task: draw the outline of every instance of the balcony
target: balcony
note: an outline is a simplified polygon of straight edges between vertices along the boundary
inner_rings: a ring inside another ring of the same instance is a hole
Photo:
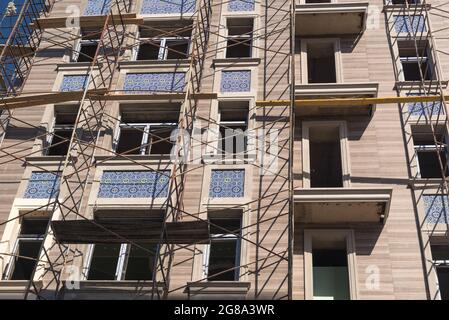
[[[313,83],[309,84],[299,84],[295,85],[295,93],[296,99],[312,99],[335,98],[373,98],[378,96],[378,83]],[[302,116],[321,116],[325,115],[334,116],[340,115],[365,116],[372,116],[375,110],[375,105],[329,105],[312,103],[308,105],[302,102],[302,106],[297,106],[297,115]]]
[[[295,211],[295,220],[305,223],[360,223],[364,222],[369,223],[384,223],[388,216],[392,194],[392,188],[311,188],[309,189],[296,189],[294,193]]]
[[[296,6],[295,14],[296,18],[295,24],[296,24],[295,30],[296,36],[329,35],[354,34],[359,34],[365,31],[368,6],[368,2],[355,2],[351,3],[328,3],[300,4]]]

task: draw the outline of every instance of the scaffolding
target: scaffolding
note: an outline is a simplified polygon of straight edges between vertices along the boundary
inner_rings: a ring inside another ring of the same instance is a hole
[[[64,298],[64,267],[83,259],[85,245],[92,243],[127,243],[156,256],[150,297],[154,299],[168,299],[171,293],[187,288],[188,284],[175,287],[170,283],[176,252],[187,251],[194,257],[199,253],[198,245],[210,242],[210,228],[214,227],[239,238],[254,247],[254,259],[236,267],[243,273],[254,277],[254,298],[266,298],[265,287],[278,283],[270,297],[275,299],[292,298],[293,214],[293,182],[292,167],[295,108],[307,105],[356,105],[390,103],[400,103],[404,131],[411,120],[405,110],[410,102],[420,106],[424,120],[431,126],[441,171],[441,193],[448,195],[446,175],[448,169],[440,154],[446,143],[436,140],[435,127],[443,124],[447,128],[447,105],[435,50],[435,46],[428,20],[427,4],[406,4],[392,7],[385,2],[385,17],[387,22],[390,47],[394,47],[399,38],[394,32],[395,16],[404,15],[411,21],[419,15],[424,17],[425,31],[407,27],[406,39],[413,42],[419,63],[420,59],[419,44],[423,39],[435,58],[431,72],[435,77],[427,81],[426,70],[420,70],[421,79],[406,89],[397,85],[397,97],[295,100],[294,84],[294,28],[295,2],[288,0],[277,3],[262,2],[266,13],[261,27],[253,31],[252,38],[263,41],[262,75],[263,83],[260,101],[256,102],[257,129],[264,129],[266,133],[279,132],[278,149],[268,140],[255,148],[266,158],[276,158],[278,169],[274,169],[268,162],[243,159],[243,163],[258,172],[255,187],[258,196],[245,203],[252,208],[243,214],[254,216],[249,224],[237,230],[228,230],[207,220],[207,210],[190,211],[184,208],[188,175],[203,172],[205,165],[189,166],[186,162],[170,161],[155,168],[132,157],[133,148],[119,153],[100,146],[101,134],[121,119],[111,112],[110,103],[121,101],[153,101],[170,100],[180,102],[181,108],[177,128],[188,135],[177,134],[175,146],[177,160],[191,154],[192,146],[210,147],[216,152],[218,148],[195,138],[195,121],[200,120],[206,123],[201,129],[220,124],[200,110],[209,108],[218,96],[211,85],[214,74],[205,68],[206,61],[215,55],[217,44],[228,41],[219,31],[220,25],[213,20],[213,14],[225,1],[198,0],[192,16],[192,25],[175,27],[169,31],[147,24],[132,11],[134,7],[130,0],[113,0],[106,15],[79,18],[80,26],[100,29],[86,34],[99,35],[99,44],[87,70],[87,80],[82,90],[71,92],[22,92],[36,54],[50,48],[61,46],[73,51],[72,42],[82,37],[78,34],[61,30],[65,25],[65,18],[46,18],[53,5],[52,0],[42,3],[30,0],[22,8],[33,8],[31,17],[22,10],[11,35],[3,47],[0,60],[6,85],[1,104],[5,113],[2,131],[12,121],[34,130],[36,134],[24,141],[0,147],[0,164],[20,163],[57,176],[60,182],[59,195],[44,205],[22,213],[1,225],[42,210],[50,211],[51,217],[35,268],[24,298],[53,299]],[[87,201],[94,179],[93,173],[96,167],[112,159],[122,159],[141,169],[156,173],[168,181],[168,194],[163,204],[158,206],[149,201],[149,207],[163,208],[164,216],[161,222],[141,220],[126,224],[122,221],[99,222],[89,214]],[[186,32],[191,32],[191,50],[183,92],[175,92],[171,90],[124,92],[116,87],[118,65],[125,51],[145,43],[155,44],[153,40],[139,41],[128,26],[138,26],[162,36],[180,37]],[[24,121],[13,114],[16,109],[73,101],[80,105],[71,138],[61,136],[49,129]],[[38,164],[31,163],[25,158],[46,153],[50,147],[45,141],[56,136],[61,144],[69,142],[68,154],[59,163],[56,172]],[[282,269],[281,279],[264,275],[264,270]],[[148,145],[171,141],[155,131],[156,142],[150,141]],[[38,150],[30,150],[27,146],[36,139],[44,142]],[[156,252],[143,247],[141,243],[158,244]],[[277,234],[271,244],[267,239],[274,228]],[[24,27],[30,40],[19,37]],[[241,208],[241,204],[213,211]],[[219,40],[213,45],[209,44],[211,36]],[[400,83],[400,71],[396,69],[396,81]],[[148,134],[144,129],[134,126],[135,130]],[[443,108],[446,112],[432,112],[436,108]],[[201,277],[196,283],[207,281],[207,277]],[[96,157],[97,153],[107,155],[101,158]],[[398,57],[394,54],[395,67]]]
[[[388,0],[384,0],[384,13],[387,26],[387,33],[394,69],[396,84],[395,88],[399,99],[407,99],[403,101],[397,101],[400,110],[403,135],[408,156],[408,168],[418,227],[423,259],[428,298],[432,298],[429,288],[429,277],[430,271],[427,264],[426,252],[430,251],[430,238],[437,234],[436,229],[439,222],[447,219],[445,210],[441,210],[436,220],[430,220],[428,208],[423,216],[419,213],[421,207],[427,208],[424,202],[425,194],[429,192],[441,196],[442,202],[449,196],[447,150],[449,145],[447,140],[448,128],[448,98],[444,91],[447,85],[442,73],[438,55],[447,53],[437,49],[435,41],[436,37],[447,31],[447,27],[433,31],[429,20],[432,12],[440,17],[448,18],[448,12],[439,6],[431,6],[425,0],[419,1],[412,1],[406,0],[401,4],[393,4]],[[439,175],[430,179],[424,179],[424,171],[419,164],[418,153],[424,151],[433,153],[437,159]],[[413,63],[418,72],[418,76],[412,81],[405,81],[406,73],[403,61]],[[412,52],[406,59],[401,57],[399,49],[402,43],[409,45]],[[423,146],[415,147],[414,144],[430,134],[431,138],[430,146]],[[409,97],[419,97],[419,100],[410,100]],[[414,132],[414,128],[425,128]],[[425,233],[429,238],[422,237]]]
[[[46,205],[28,211],[11,220],[5,221],[2,225],[41,210],[51,211],[47,232],[24,298],[53,299],[62,298],[64,286],[63,268],[78,259],[81,251],[76,245],[91,243],[128,243],[157,256],[154,267],[151,295],[153,299],[166,299],[170,293],[187,287],[170,288],[170,273],[176,251],[187,250],[195,254],[199,250],[190,246],[210,242],[209,227],[213,226],[248,242],[256,248],[256,259],[237,267],[242,270],[252,268],[256,278],[262,277],[259,271],[290,263],[292,222],[291,211],[291,142],[293,111],[291,104],[282,108],[266,105],[258,110],[265,119],[260,127],[280,131],[282,137],[280,149],[274,156],[281,154],[280,172],[271,172],[256,162],[244,161],[262,172],[258,190],[260,197],[247,203],[258,204],[251,211],[257,214],[257,220],[239,230],[227,230],[210,222],[202,211],[191,213],[183,209],[186,176],[194,170],[202,170],[202,166],[189,168],[185,162],[172,161],[162,168],[155,169],[139,162],[130,156],[132,149],[119,154],[110,150],[103,150],[98,143],[100,135],[112,122],[121,120],[108,112],[108,101],[180,100],[182,104],[178,128],[189,135],[177,134],[176,139],[176,154],[180,159],[187,154],[192,145],[204,142],[196,141],[193,134],[195,120],[200,119],[208,124],[216,124],[214,120],[196,112],[200,103],[205,106],[218,97],[209,87],[203,85],[204,78],[210,81],[213,74],[203,74],[205,60],[215,54],[216,48],[208,43],[211,34],[224,43],[227,39],[218,32],[219,25],[212,25],[212,11],[223,3],[206,0],[197,1],[192,27],[182,27],[168,32],[150,25],[143,25],[141,20],[131,13],[132,3],[127,0],[114,0],[106,16],[80,17],[80,27],[102,27],[98,46],[88,69],[86,82],[82,91],[70,92],[29,92],[22,94],[14,85],[2,101],[2,109],[9,113],[8,122],[14,120],[37,131],[36,136],[11,146],[2,146],[0,160],[4,164],[15,161],[58,176],[60,181],[59,194],[55,199],[49,199]],[[100,223],[87,216],[87,198],[93,178],[92,173],[94,167],[112,158],[121,158],[146,170],[159,172],[169,180],[168,195],[163,205],[165,214],[162,223],[133,223],[123,230],[123,222]],[[164,35],[178,36],[187,31],[192,32],[190,62],[186,77],[185,92],[125,92],[115,89],[115,76],[122,53],[136,45],[133,34],[127,29],[127,25],[138,25]],[[293,29],[294,5],[290,0],[285,3],[267,7],[266,23],[260,29],[252,31],[264,42],[265,68],[278,70],[272,74],[264,73],[265,84],[263,98],[269,100],[293,99],[291,94],[294,82],[279,85],[279,79],[292,72]],[[65,18],[41,18],[36,14],[31,21],[26,20],[27,31],[38,39],[31,51],[8,42],[3,49],[13,61],[27,57],[26,70],[16,70],[9,76],[25,80],[30,71],[33,59],[37,53],[56,46],[69,47],[70,42],[81,37],[69,32],[55,33],[64,27]],[[14,117],[11,112],[16,109],[78,100],[79,109],[72,135],[70,139]],[[38,151],[31,151],[20,146],[35,139],[46,141],[49,137],[58,137],[60,144],[70,141],[67,154],[59,164],[57,173],[42,166],[29,163],[25,158],[48,151],[50,146],[44,143]],[[276,242],[283,241],[286,245],[278,249],[265,245],[265,238],[275,223],[279,224],[282,219],[282,229]],[[284,290],[291,281],[291,266],[285,268],[285,276],[273,294],[272,298],[286,298],[291,296],[291,284],[288,293]],[[276,281],[266,277],[256,281],[255,298],[259,297],[268,283]],[[158,244],[157,253],[141,246],[141,242]],[[269,207],[277,207],[280,213],[273,217],[265,217]],[[285,44],[285,52],[269,50],[272,44]],[[95,159],[95,152],[106,152],[111,155],[104,160]],[[255,240],[250,239],[248,230],[254,228],[258,230]],[[268,155],[274,147],[264,143],[261,148]],[[151,143],[161,143],[170,139],[155,135],[159,140]],[[129,230],[143,230],[137,237]],[[49,45],[39,46],[43,37]],[[270,22],[275,17],[283,22]],[[2,67],[6,66],[8,62],[2,60]],[[26,4],[32,6],[34,2],[30,0]],[[275,119],[267,121],[273,114]],[[196,282],[208,280],[203,278]]]

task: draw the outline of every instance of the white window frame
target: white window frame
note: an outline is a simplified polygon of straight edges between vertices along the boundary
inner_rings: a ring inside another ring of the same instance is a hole
[[[18,255],[18,250],[20,242],[33,241],[41,241],[41,247],[45,239],[46,235],[46,234],[41,235],[35,234],[29,234],[31,235],[25,237],[21,236],[22,222],[21,222],[17,237],[14,243],[11,257],[7,260],[9,261],[6,269],[2,278],[6,280],[12,280],[9,278],[11,278],[15,268],[15,262],[17,253]],[[36,258],[39,259],[39,256]]]
[[[313,255],[312,251],[313,245],[313,237],[328,236],[330,235],[344,238],[346,243],[346,248],[348,263],[348,276],[350,296],[350,300],[356,300],[358,296],[357,283],[357,269],[355,247],[355,239],[353,230],[349,229],[306,229],[304,232],[304,269],[305,291],[305,300],[314,300],[313,289]]]
[[[241,17],[228,17],[226,20],[226,40],[225,53],[224,57],[227,59],[233,59],[227,57],[227,53],[228,43],[230,39],[234,39],[238,40],[239,39],[249,39],[250,41],[250,53],[249,57],[240,57],[243,58],[252,58],[253,56],[254,39],[253,36],[254,34],[255,18],[251,17],[244,17],[242,18],[251,19],[252,21],[252,30],[251,34],[233,35],[229,35],[229,27],[227,26],[228,20],[236,19]]]
[[[47,135],[46,143],[47,145],[46,152],[47,156],[49,152],[53,142],[54,136],[55,131],[60,130],[71,131],[73,135],[73,131],[75,130],[75,124],[71,125],[58,125],[56,122],[56,116],[57,118],[56,112],[54,116],[53,115],[52,123],[51,127],[52,129],[51,133]]]
[[[149,141],[151,131],[158,128],[167,127],[172,127],[174,131],[178,128],[178,123],[170,122],[160,122],[150,123],[152,122],[144,123],[121,123],[121,116],[119,116],[120,121],[113,143],[113,149],[116,153],[120,140],[120,136],[123,128],[140,128],[143,132],[140,149],[140,155],[147,155],[151,154],[151,144]],[[147,152],[144,151],[147,149]]]
[[[211,242],[216,241],[214,242],[223,241],[236,241],[236,253],[234,275],[234,281],[239,281],[240,277],[241,249],[242,251],[241,241],[241,237],[234,234],[227,234],[211,234]],[[210,252],[211,244],[207,244],[204,246],[203,257],[203,262],[202,275],[205,280],[210,281],[208,278],[210,258]],[[242,225],[242,220],[240,217],[240,222]],[[211,280],[212,283],[215,280]],[[232,219],[237,219],[235,218],[229,218]]]
[[[123,243],[120,245],[119,254],[117,258],[117,264],[115,274],[115,279],[109,281],[125,281],[128,260],[131,248],[131,244]],[[85,266],[83,268],[83,275],[86,281],[96,281],[98,280],[90,280],[88,279],[94,251],[95,249],[95,244],[89,244],[86,262]],[[155,255],[156,259],[160,249],[160,245],[157,245]],[[155,272],[153,269],[153,279],[155,274]],[[151,281],[150,279],[146,281]]]
[[[413,140],[413,133],[412,135],[412,144],[413,150],[415,157],[416,167],[416,171],[417,175],[421,178],[421,170],[419,162],[419,157],[418,152],[437,152],[437,148],[434,144],[428,145],[424,145],[420,144],[416,145],[415,144]],[[449,167],[449,151],[447,147],[444,147],[444,152],[446,156],[446,161]],[[448,142],[448,136],[446,132],[443,137],[444,141],[441,142],[445,144],[447,140]],[[425,179],[433,179],[431,178],[422,178]]]
[[[151,40],[154,42],[160,42],[159,46],[158,61],[167,60],[169,50],[168,49],[167,42],[183,41],[187,41],[187,56],[189,55],[191,47],[191,38],[189,37],[176,36],[172,37],[149,37],[141,38],[139,31],[137,36],[138,40],[137,45],[134,46],[132,56],[132,61],[140,61],[137,60],[140,48],[142,41]]]
[[[309,43],[313,44],[318,43],[329,43],[333,44],[334,52],[335,65],[336,81],[335,83],[341,83],[344,81],[343,76],[343,72],[341,52],[341,46],[339,38],[327,38],[319,39],[316,38],[312,39],[300,39],[301,73],[301,83],[308,84],[308,45]],[[321,83],[313,83],[318,85]]]
[[[339,129],[340,150],[341,154],[342,176],[342,184],[344,189],[350,187],[350,159],[349,146],[347,134],[347,128],[346,121],[302,121],[302,154],[303,188],[311,188],[310,152],[309,133],[310,128],[317,127],[335,127]]]
[[[80,55],[80,50],[81,52],[82,45],[91,44],[96,44],[98,47],[99,43],[99,39],[91,39],[90,40],[86,39],[82,39],[82,33],[80,30],[80,38],[76,40],[74,45],[74,49],[71,56],[71,61],[76,63],[79,61],[77,61]],[[101,30],[100,30],[97,32],[101,32]],[[100,39],[101,35],[99,35],[99,37]]]

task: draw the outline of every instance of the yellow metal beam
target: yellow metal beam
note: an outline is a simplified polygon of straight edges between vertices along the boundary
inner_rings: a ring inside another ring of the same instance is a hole
[[[38,93],[23,95],[17,97],[5,98],[0,101],[0,110],[5,109],[14,109],[57,103],[73,101],[79,101],[83,95],[83,91],[75,91],[71,92]],[[111,93],[107,94],[107,89],[100,89],[96,90],[87,90],[87,97],[94,100],[121,101],[134,101],[157,100],[184,100],[186,93],[184,92],[168,93],[146,93],[142,94],[116,93]],[[217,93],[197,93],[190,95],[190,98],[199,100],[206,99],[217,99]]]
[[[308,106],[358,106],[378,104],[403,103],[416,102],[433,102],[442,100],[440,95],[430,95],[426,96],[420,95],[418,96],[390,97],[353,98],[329,98],[307,99],[295,99],[295,107]],[[270,106],[289,106],[292,102],[289,100],[257,100],[255,105],[259,107]],[[445,95],[444,99],[449,102],[449,95]]]
[[[53,28],[68,28],[73,19],[79,19],[79,23],[81,27],[103,27],[107,15],[102,16],[91,16],[69,17],[42,18],[37,19],[37,20],[29,25],[33,28],[38,28],[42,29]],[[120,23],[127,24],[132,24],[143,25],[143,18],[138,18],[135,13],[129,13],[120,15],[117,14],[113,15],[113,19],[110,20],[111,25],[114,20],[116,24]]]

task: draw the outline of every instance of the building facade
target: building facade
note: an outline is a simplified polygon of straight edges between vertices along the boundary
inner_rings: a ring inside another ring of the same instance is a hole
[[[445,97],[449,75],[449,43],[445,37],[449,24],[444,1],[397,0],[357,2],[352,0],[332,1],[176,0],[58,1],[34,2],[40,19],[22,19],[15,32],[26,30],[26,40],[17,36],[3,46],[1,56],[3,80],[0,183],[0,261],[1,265],[0,298],[61,299],[449,299],[448,197],[446,142],[448,132]]]

